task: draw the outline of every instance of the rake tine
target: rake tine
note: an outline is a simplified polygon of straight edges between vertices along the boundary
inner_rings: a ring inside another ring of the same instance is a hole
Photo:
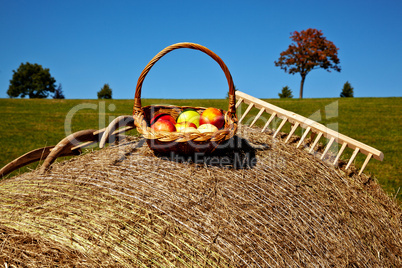
[[[282,121],[275,133],[274,132],[273,138],[277,137],[276,136],[287,121],[289,119],[285,117]]]
[[[238,108],[242,102],[243,100],[243,98],[240,98],[236,104],[235,107]]]
[[[345,169],[347,170],[348,169],[355,158],[360,149],[357,147],[356,147],[347,165]]]
[[[345,141],[342,145],[342,146],[337,155],[333,163],[333,165],[336,165],[339,159],[347,145],[347,144]]]
[[[372,155],[373,154],[369,153],[366,158],[360,170],[358,175],[360,175],[364,172],[363,171],[367,165],[370,160],[372,156]]]
[[[306,137],[311,129],[310,125],[308,128],[307,126],[307,128],[303,134],[299,142],[296,147],[297,148],[299,148],[303,141]]]
[[[275,118],[276,114],[275,111],[270,117],[266,124],[264,126],[261,132],[264,132],[265,130],[274,118]]]
[[[254,103],[251,103],[247,108],[246,110],[238,122],[239,125],[240,123],[245,117],[252,108],[254,105]]]
[[[290,139],[292,135],[293,135],[295,131],[298,127],[300,125],[299,122],[296,122],[292,128],[286,140],[285,141],[286,144]]]
[[[262,108],[254,119],[250,125],[251,128],[256,122],[260,116],[261,116],[265,109],[263,108]]]
[[[327,145],[323,153],[324,154],[322,154],[320,159],[323,160],[325,156],[329,150],[333,143],[335,139],[334,137],[331,137],[330,140]]]
[[[309,151],[309,153],[312,153],[315,147],[323,134],[324,133],[320,132],[319,133],[316,138],[314,142]]]

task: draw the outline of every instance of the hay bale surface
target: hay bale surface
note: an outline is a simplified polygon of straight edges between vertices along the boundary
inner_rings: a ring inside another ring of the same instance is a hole
[[[329,165],[304,151],[283,143],[256,129],[243,127],[235,143],[239,145],[234,152],[228,149],[218,150],[215,155],[202,162],[197,159],[156,157],[138,138],[130,138],[119,145],[93,152],[54,165],[46,175],[40,175],[35,171],[0,181],[0,266],[19,267],[228,267],[402,267],[401,208],[386,195],[378,184],[369,176],[345,172]],[[249,145],[247,141],[258,144],[258,149]]]

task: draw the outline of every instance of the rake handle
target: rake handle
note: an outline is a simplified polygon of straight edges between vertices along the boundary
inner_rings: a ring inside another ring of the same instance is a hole
[[[231,75],[226,65],[220,57],[213,52],[207,48],[201,45],[187,42],[173,44],[167,47],[161,51],[149,62],[143,70],[137,82],[135,94],[133,113],[138,114],[143,113],[141,103],[141,93],[143,81],[150,70],[155,64],[158,60],[168,53],[174,50],[181,48],[186,48],[198,50],[205,53],[215,60],[219,64],[225,75],[229,86],[229,100],[228,115],[230,116],[236,114],[235,103],[235,92],[233,80]]]

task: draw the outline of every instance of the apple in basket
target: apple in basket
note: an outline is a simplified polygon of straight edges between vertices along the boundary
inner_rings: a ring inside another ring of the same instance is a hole
[[[195,123],[189,122],[184,121],[176,124],[175,125],[177,132],[181,132],[183,129],[191,127],[195,129],[198,127],[194,124]]]
[[[222,113],[219,109],[211,107],[203,111],[203,112],[200,117],[200,125],[207,124],[211,124],[215,126],[219,129],[223,127],[225,122],[224,119],[224,117]]]
[[[215,125],[209,124],[204,124],[200,125],[197,129],[200,133],[210,132],[214,132],[218,131],[218,129]]]
[[[175,132],[176,130],[175,125],[169,120],[164,119],[160,119],[156,121],[151,127],[154,131],[160,131]]]
[[[196,110],[192,109],[186,109],[180,113],[177,119],[177,123],[185,122],[189,122],[194,124],[196,125],[196,129],[200,124],[200,115]]]
[[[156,115],[151,119],[150,123],[151,127],[155,122],[162,119],[170,121],[174,124],[176,124],[176,120],[170,115],[165,113],[161,113]]]
[[[186,127],[182,129],[181,128],[180,132],[185,133],[200,133],[199,130],[195,129],[197,128],[191,127]]]

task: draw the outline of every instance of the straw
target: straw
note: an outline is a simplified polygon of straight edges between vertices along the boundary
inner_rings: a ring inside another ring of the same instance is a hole
[[[118,267],[314,267],[400,267],[402,263],[401,209],[381,188],[374,178],[336,168],[303,150],[294,148],[297,140],[291,139],[288,145],[279,140],[287,137],[282,132],[276,140],[254,128],[242,127],[235,138],[229,141],[236,148],[218,148],[214,154],[206,157],[157,157],[140,138],[130,137],[118,145],[87,153],[67,161],[54,164],[46,174],[42,175],[35,171],[0,181],[0,267]]]

